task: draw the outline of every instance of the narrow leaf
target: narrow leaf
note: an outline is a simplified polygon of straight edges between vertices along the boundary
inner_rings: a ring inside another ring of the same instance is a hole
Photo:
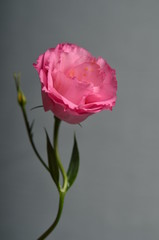
[[[31,133],[34,125],[35,120],[33,120],[30,126],[30,131]]]
[[[30,109],[33,110],[38,108],[42,108],[44,106],[42,105],[38,105],[40,106],[36,106]]]
[[[66,189],[69,189],[71,187],[75,180],[76,179],[79,167],[79,154],[78,147],[75,135],[74,137],[74,144],[72,152],[72,154],[70,162],[67,173],[68,181],[68,188]]]
[[[59,171],[58,164],[56,158],[54,149],[51,144],[50,141],[50,140],[46,131],[45,129],[46,134],[47,144],[47,150],[48,158],[48,162],[50,173],[57,187],[59,186]]]

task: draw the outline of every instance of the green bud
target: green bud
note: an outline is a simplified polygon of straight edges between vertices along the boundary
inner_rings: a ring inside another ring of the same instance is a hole
[[[22,91],[20,87],[20,76],[21,78],[20,73],[16,74],[15,72],[13,75],[15,81],[17,92],[17,99],[20,106],[23,107],[26,105],[26,98]]]
[[[25,107],[26,102],[26,98],[22,91],[20,89],[18,92],[18,101],[19,105],[23,107],[24,105]]]

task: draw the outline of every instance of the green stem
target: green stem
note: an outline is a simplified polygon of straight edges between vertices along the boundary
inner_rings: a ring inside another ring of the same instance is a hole
[[[58,190],[59,194],[59,205],[57,215],[54,222],[53,223],[38,239],[39,240],[44,240],[54,229],[58,223],[60,219],[61,216],[64,203],[64,198],[67,190],[68,182],[67,176],[64,168],[60,160],[59,154],[58,151],[58,133],[61,120],[55,117],[54,130],[54,136],[53,143],[54,141],[55,154],[58,165],[63,177],[63,187],[59,186]],[[35,146],[33,141],[32,128],[33,124],[30,125],[28,120],[25,108],[26,100],[26,99],[23,93],[20,88],[20,75],[18,74],[14,74],[15,84],[16,82],[16,87],[18,95],[18,102],[21,108],[23,115],[26,127],[30,142],[35,153],[38,158],[47,171],[50,173],[50,169],[49,168],[45,163],[39,154]]]
[[[36,240],[44,240],[55,228],[58,223],[59,222],[63,207],[64,203],[64,201],[65,193],[61,192],[59,194],[59,206],[57,215],[55,220],[51,226]]]
[[[35,153],[38,158],[42,164],[46,169],[46,170],[50,172],[49,169],[45,163],[42,159],[37,150],[34,144],[33,140],[32,129],[32,124],[30,127],[26,112],[25,107],[26,103],[26,99],[24,94],[23,93],[20,88],[20,74],[13,73],[15,74],[13,76],[15,81],[17,93],[17,97],[18,97],[17,99],[23,114],[24,119],[26,127],[30,142]]]
[[[60,190],[60,191],[65,193],[67,189],[68,184],[68,180],[67,175],[63,166],[60,159],[58,149],[58,136],[59,128],[61,120],[60,120],[56,117],[55,116],[54,129],[54,140],[53,138],[55,153],[59,168],[62,174],[63,178],[63,186]]]
[[[32,133],[31,132],[31,128],[28,121],[26,111],[24,106],[21,106],[22,111],[26,127],[30,142],[33,149],[36,155],[42,164],[45,168],[46,170],[50,172],[48,167],[42,159],[37,150],[33,141]]]
[[[53,140],[55,153],[58,165],[63,177],[63,184],[62,188],[61,185],[58,190],[59,192],[59,205],[57,215],[52,225],[36,240],[43,240],[54,230],[60,219],[62,212],[64,203],[64,199],[67,189],[68,181],[66,173],[64,168],[62,164],[59,156],[58,147],[58,138],[59,128],[61,121],[61,120],[56,117],[55,116],[54,127],[54,131]]]

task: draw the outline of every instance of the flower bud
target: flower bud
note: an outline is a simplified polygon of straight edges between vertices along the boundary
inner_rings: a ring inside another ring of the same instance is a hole
[[[23,107],[24,105],[25,107],[26,102],[26,98],[22,91],[20,89],[18,92],[18,101],[19,105]]]

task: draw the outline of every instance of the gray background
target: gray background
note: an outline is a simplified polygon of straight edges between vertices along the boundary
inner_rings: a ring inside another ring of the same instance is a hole
[[[159,93],[159,0],[150,0],[97,0],[64,1],[56,0],[34,1],[14,0],[2,0],[0,5],[1,47],[1,76],[0,99],[1,110],[0,117],[1,121],[0,128],[1,136],[0,147],[1,151],[0,166],[0,239],[7,240],[11,239],[20,240],[34,240],[51,224],[56,214],[58,203],[58,195],[50,177],[43,168],[36,158],[29,143],[21,113],[16,101],[16,93],[12,73],[20,70],[22,74],[22,86],[28,101],[27,108],[30,120],[36,119],[34,131],[36,144],[42,156],[46,158],[44,126],[52,136],[53,118],[51,112],[45,114],[41,108],[30,112],[30,108],[41,104],[40,85],[37,74],[32,65],[36,58],[48,48],[53,47],[62,42],[70,42],[75,43],[89,50],[93,55],[105,57],[112,67],[116,69],[118,82],[118,97],[117,104],[113,111],[105,111],[91,117],[84,121],[82,127],[69,125],[63,122],[60,132],[60,150],[63,163],[67,167],[73,142],[73,132],[76,131],[80,151],[81,161],[79,174],[76,183],[67,194],[62,218],[56,230],[48,239],[87,240],[97,239],[116,240],[159,240],[159,234]]]

